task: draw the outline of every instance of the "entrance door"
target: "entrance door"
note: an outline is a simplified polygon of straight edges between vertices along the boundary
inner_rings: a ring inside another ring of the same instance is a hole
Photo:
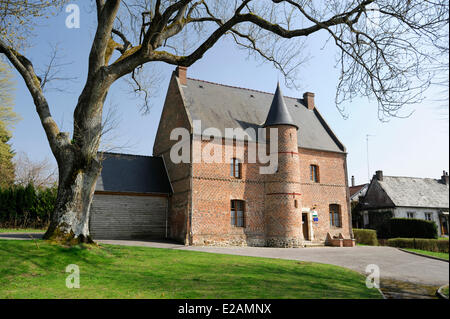
[[[310,240],[309,235],[308,215],[307,213],[306,213],[302,213],[302,220],[303,232],[303,236],[305,240]]]

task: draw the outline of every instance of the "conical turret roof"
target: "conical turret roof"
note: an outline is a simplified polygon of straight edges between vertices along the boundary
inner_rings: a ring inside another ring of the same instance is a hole
[[[284,100],[283,95],[280,88],[279,83],[277,83],[276,91],[273,98],[272,103],[265,122],[263,127],[266,127],[276,125],[290,125],[296,127],[298,130],[298,127],[293,120],[289,112]]]

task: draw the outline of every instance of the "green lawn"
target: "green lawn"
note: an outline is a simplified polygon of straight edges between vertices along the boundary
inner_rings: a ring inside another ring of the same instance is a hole
[[[377,290],[366,288],[364,275],[341,267],[323,264],[274,259],[236,256],[167,249],[105,245],[100,248],[88,248],[80,246],[69,248],[53,245],[43,241],[30,241],[0,240],[0,298],[238,298],[382,298]],[[68,289],[65,285],[66,278],[69,274],[64,271],[68,264],[79,265],[81,289]]]
[[[416,249],[402,248],[405,250],[417,253],[431,256],[436,257],[438,257],[444,259],[449,260],[449,255],[448,253],[434,252],[423,250]]]
[[[41,233],[45,232],[45,229],[41,229],[21,228],[0,228],[0,233],[37,233]]]
[[[449,285],[448,285],[441,290],[441,291],[445,296],[449,297]]]

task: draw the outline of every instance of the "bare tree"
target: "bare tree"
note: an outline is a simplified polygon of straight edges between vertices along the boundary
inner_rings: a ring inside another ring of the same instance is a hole
[[[19,185],[26,186],[30,184],[37,188],[42,188],[51,187],[55,185],[57,181],[57,172],[56,167],[52,164],[48,158],[46,158],[40,161],[34,161],[30,159],[26,153],[20,152],[14,157],[15,171],[15,183]]]
[[[49,106],[42,90],[42,81],[37,77],[32,62],[15,48],[14,37],[7,36],[8,25],[0,25],[7,31],[1,31],[0,50],[23,77],[32,97],[59,169],[59,184],[57,201],[52,221],[45,238],[75,242],[90,241],[88,221],[90,204],[101,166],[97,153],[101,137],[103,104],[111,85],[120,78],[128,76],[139,91],[141,86],[136,75],[145,63],[160,62],[182,66],[190,66],[223,37],[231,36],[237,45],[264,60],[272,62],[288,79],[292,79],[294,70],[303,57],[300,47],[308,41],[308,37],[319,32],[326,33],[339,52],[338,60],[341,71],[335,103],[339,106],[357,96],[367,96],[377,100],[380,118],[397,115],[402,106],[420,101],[423,93],[430,85],[434,72],[430,66],[440,66],[442,56],[448,49],[448,0],[327,0],[319,1],[297,0],[239,0],[232,1],[210,0],[96,0],[97,27],[89,55],[87,80],[75,106],[73,121],[73,135],[60,131],[51,115]],[[1,1],[12,5],[25,1]],[[57,5],[62,2],[50,1],[49,5]],[[33,17],[33,10],[27,17]]]

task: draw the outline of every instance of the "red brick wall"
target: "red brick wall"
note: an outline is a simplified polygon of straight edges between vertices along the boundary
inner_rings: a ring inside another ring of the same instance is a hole
[[[302,201],[303,207],[311,208],[316,205],[319,221],[313,224],[314,240],[325,241],[328,231],[332,236],[341,233],[346,238],[350,238],[350,234],[351,230],[349,226],[350,221],[346,182],[347,178],[345,168],[346,158],[346,154],[305,149],[299,148],[300,158],[301,185]],[[329,204],[336,204],[340,205],[342,227],[337,228],[330,227],[329,212]],[[313,164],[319,166],[319,184],[310,180],[310,165]]]
[[[230,176],[230,164],[225,162],[225,147],[222,147],[222,163],[193,163],[193,206],[192,229],[192,245],[241,245],[264,246],[264,177],[258,174],[258,164],[242,164],[242,179],[237,179]],[[230,222],[231,199],[246,199],[246,228],[232,226]],[[242,160],[247,158],[247,147],[243,146],[245,156]],[[202,150],[208,142],[202,141]],[[193,143],[200,143],[198,140]]]
[[[170,148],[178,141],[170,141],[170,132],[175,128],[183,127],[191,131],[191,125],[184,105],[176,76],[172,76],[168,89],[164,106],[156,136],[153,151],[154,156],[163,156],[164,158],[174,193],[169,200],[168,223],[169,221],[169,236],[174,239],[187,244],[188,234],[189,215],[191,204],[191,164],[187,163],[182,163],[176,164],[171,161],[170,156]]]
[[[282,227],[275,225],[285,233],[277,234],[281,237],[295,237],[294,234],[301,233],[301,213],[302,207],[312,209],[315,204],[319,219],[318,223],[312,223],[313,241],[325,241],[328,232],[332,235],[342,234],[345,238],[350,238],[349,218],[346,185],[346,173],[344,167],[347,155],[338,153],[303,149],[298,148],[300,183],[295,183],[296,178],[285,173],[289,168],[281,169],[281,175],[274,174],[271,178],[278,180],[291,181],[283,186],[268,186],[266,175],[259,175],[259,163],[253,164],[242,163],[242,179],[236,179],[230,176],[230,163],[193,163],[193,188],[192,245],[266,245],[266,236],[268,221],[266,212],[270,209],[275,212],[283,214],[289,211],[289,216],[278,216],[277,220],[282,220],[286,222]],[[232,199],[241,199],[246,201],[246,228],[230,226],[230,203]],[[329,219],[329,204],[339,204],[341,208],[341,227],[331,229]],[[310,182],[309,167],[312,164],[318,165],[320,173],[320,179],[319,183]],[[302,195],[286,195],[278,202],[268,200],[266,194],[272,192],[299,193]],[[279,159],[279,169],[283,166],[283,155]],[[244,159],[247,159],[247,146],[244,146]],[[222,161],[225,161],[225,150],[222,148]],[[294,208],[294,199],[298,200],[298,208]],[[202,141],[202,148],[208,142]],[[285,154],[290,157],[296,156],[291,154]],[[295,215],[295,220],[290,218]]]

